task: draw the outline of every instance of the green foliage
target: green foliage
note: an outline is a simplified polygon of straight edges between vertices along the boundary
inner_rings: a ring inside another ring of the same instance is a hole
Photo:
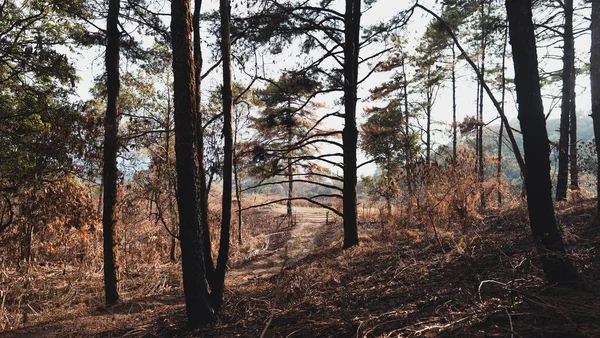
[[[362,138],[361,147],[380,167],[388,172],[393,172],[411,160],[409,156],[417,154],[419,150],[418,139],[418,134],[414,132],[407,132],[405,119],[398,106],[399,102],[393,99],[388,106],[383,108],[373,108],[369,110],[370,115],[367,120],[361,127],[362,131],[361,136]]]
[[[269,84],[266,88],[256,91],[256,95],[265,108],[260,111],[258,117],[251,117],[251,127],[257,131],[256,138],[254,142],[254,162],[257,164],[252,173],[260,177],[267,177],[278,174],[288,166],[286,159],[293,160],[295,169],[302,167],[308,170],[317,168],[302,160],[303,156],[308,156],[318,149],[316,145],[317,139],[328,132],[318,127],[314,111],[320,105],[312,101],[313,94],[321,88],[321,83],[309,75],[294,73],[284,73],[277,81]]]

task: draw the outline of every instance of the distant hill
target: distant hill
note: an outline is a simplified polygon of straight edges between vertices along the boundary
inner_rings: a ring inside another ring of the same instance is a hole
[[[520,184],[520,176],[518,167],[507,137],[505,136],[503,150],[503,168],[505,168],[504,174],[507,176],[508,180],[518,185]],[[593,125],[589,110],[585,112],[579,112],[577,118],[578,144],[590,142],[594,139]],[[485,144],[486,150],[490,156],[496,156],[497,148],[499,124],[496,124],[489,127],[485,134]],[[550,141],[554,145],[558,144],[559,136],[560,119],[558,116],[555,118],[549,118],[546,125]],[[557,150],[555,146],[551,146],[551,168],[555,171],[558,155]],[[516,131],[514,135],[522,153],[522,135]],[[509,122],[514,129],[520,129],[518,120],[514,119]]]

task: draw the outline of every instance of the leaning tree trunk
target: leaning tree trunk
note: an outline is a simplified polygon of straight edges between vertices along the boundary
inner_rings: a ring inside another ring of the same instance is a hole
[[[591,25],[591,45],[590,68],[591,98],[591,104],[593,124],[595,139],[595,145],[597,150],[600,149],[600,0],[592,0]],[[597,220],[600,220],[600,170],[596,170],[596,177],[597,181],[596,188],[598,202],[597,203]],[[597,163],[600,163],[600,151],[596,151],[597,158]]]
[[[344,52],[344,80],[345,124],[342,134],[343,146],[343,171],[344,175],[343,196],[343,207],[344,239],[343,248],[349,248],[358,244],[357,219],[357,152],[356,154],[357,147],[358,131],[356,121],[356,112],[358,77],[359,34],[360,32],[361,0],[346,0],[346,10],[344,18],[345,24],[344,33],[345,37]]]
[[[230,0],[220,0],[221,36],[221,48],[223,67],[223,83],[222,87],[223,109],[223,116],[224,120],[223,129],[224,143],[223,176],[222,215],[221,231],[220,235],[219,252],[217,260],[216,275],[216,284],[213,289],[213,306],[217,312],[220,310],[223,300],[224,285],[226,269],[229,253],[232,198],[232,184],[233,150],[232,115],[233,103],[231,65],[230,16]]]
[[[572,83],[574,78],[572,73],[574,69],[574,51],[573,28],[573,0],[565,0],[563,8],[565,19],[563,38],[564,44],[563,55],[562,93],[560,127],[559,148],[558,170],[556,194],[556,200],[562,201],[566,200],[567,194],[569,163],[569,141],[570,115],[572,95]]]
[[[563,284],[582,281],[565,252],[563,242],[556,223],[551,193],[550,166],[550,147],[545,122],[540,88],[536,46],[531,8],[531,0],[506,0],[506,6],[509,25],[510,42],[512,47],[517,98],[519,105],[518,113],[523,137],[526,171],[525,180],[530,224],[535,242],[542,262],[542,266],[548,282]]]
[[[118,174],[117,169],[119,93],[120,89],[119,58],[120,34],[118,27],[118,20],[120,8],[120,0],[110,0],[107,21],[107,44],[106,53],[107,89],[107,107],[104,125],[105,129],[104,150],[104,164],[103,173],[104,191],[103,216],[102,220],[103,226],[104,276],[105,297],[107,306],[113,305],[119,300],[118,287],[118,266],[117,243],[114,232],[117,221],[116,216],[117,184]]]
[[[189,327],[193,328],[205,325],[215,320],[215,314],[208,301],[208,289],[203,255],[202,228],[200,224],[200,210],[198,205],[196,153],[195,154],[194,116],[196,108],[194,73],[194,67],[190,37],[192,32],[190,5],[190,0],[171,0],[171,30],[173,54],[174,89],[174,112],[177,184],[180,230],[180,239],[184,293]]]

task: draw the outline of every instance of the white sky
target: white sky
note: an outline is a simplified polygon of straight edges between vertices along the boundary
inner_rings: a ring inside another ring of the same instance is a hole
[[[464,61],[456,65],[459,78],[457,84],[457,94],[458,98],[457,117],[458,121],[462,121],[464,117],[475,113],[476,95],[476,85],[474,73]],[[78,73],[82,80],[78,87],[77,93],[82,98],[88,98],[93,76],[99,74],[103,71],[103,56],[104,50],[95,49],[82,54],[76,64]],[[440,91],[437,100],[433,108],[433,120],[439,122],[434,128],[441,130],[435,137],[437,142],[444,143],[449,141],[449,124],[452,118],[452,101],[449,80]],[[363,26],[388,20],[402,9],[410,6],[412,2],[392,0],[380,0],[368,11],[362,17]],[[272,76],[276,78],[276,73],[283,68],[293,68],[295,64],[300,65],[306,63],[305,57],[298,51],[289,48],[284,54],[273,57],[265,55],[266,64]],[[432,18],[422,11],[417,9],[404,35],[408,40],[406,50],[410,53],[423,33],[426,26]],[[587,112],[590,108],[589,76],[580,75],[577,79],[577,108],[579,112]],[[380,84],[386,80],[389,75],[376,73],[359,88],[359,99],[368,96],[368,89]],[[576,40],[577,57],[584,61],[589,60],[589,35],[583,35]],[[498,114],[486,95],[484,113],[484,120],[488,122],[496,118]],[[510,120],[516,118],[516,106],[512,94],[507,93],[506,113]],[[203,83],[203,88],[211,87],[216,88],[220,85],[220,71],[217,71]],[[561,43],[547,49],[539,50],[538,54],[540,58],[546,54],[561,55]],[[208,47],[204,45],[203,50],[205,57],[204,64],[205,69],[213,64]],[[543,67],[547,69],[559,69],[562,65],[561,59],[547,62]],[[560,85],[544,88],[544,94],[560,95]],[[335,107],[331,98],[321,98],[328,106],[327,112],[343,109],[341,107]],[[370,174],[376,169],[374,165],[362,167],[359,173],[363,175]],[[357,116],[362,116],[362,110],[371,103],[359,100]],[[203,11],[218,8],[218,2],[205,2]],[[512,60],[507,59],[506,64],[507,71],[506,76],[512,79]],[[550,118],[558,118],[560,111],[560,104],[555,107]],[[246,77],[234,67],[234,75],[239,81]],[[544,106],[547,114],[551,106],[551,100],[544,100]],[[425,5],[431,5],[434,1],[429,0],[420,2]],[[130,65],[122,63],[121,67],[124,72]],[[366,56],[370,51],[362,50],[360,56]],[[239,0],[232,0],[233,11]],[[366,74],[368,69],[364,66],[360,73]],[[359,162],[366,160],[359,152]],[[495,96],[500,101],[500,92]],[[344,11],[342,6],[339,10]],[[208,96],[203,94],[204,99]]]

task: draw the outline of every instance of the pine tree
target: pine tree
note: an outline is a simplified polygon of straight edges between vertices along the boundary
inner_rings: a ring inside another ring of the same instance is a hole
[[[117,192],[117,182],[118,178],[117,165],[117,154],[119,146],[118,136],[119,94],[120,89],[119,56],[120,35],[118,24],[120,0],[110,0],[107,22],[107,43],[106,54],[107,88],[108,100],[105,121],[104,160],[103,180],[104,190],[104,201],[102,222],[103,226],[104,272],[105,296],[107,305],[113,305],[119,300],[118,287],[118,267],[117,242],[115,237]]]
[[[515,82],[519,107],[519,119],[523,136],[526,169],[525,184],[530,223],[534,239],[541,258],[543,270],[549,283],[567,284],[581,282],[581,278],[573,265],[566,255],[563,242],[556,223],[551,193],[550,168],[550,149],[541,97],[535,36],[532,18],[531,0],[507,0],[506,5],[515,74]]]
[[[197,190],[197,173],[194,128],[196,105],[194,71],[191,36],[192,28],[189,0],[173,0],[171,4],[171,23],[173,58],[174,86],[174,110],[177,183],[180,230],[180,240],[184,291],[188,321],[191,328],[199,327],[215,320],[214,310],[209,303],[209,295],[204,262],[202,232]]]

